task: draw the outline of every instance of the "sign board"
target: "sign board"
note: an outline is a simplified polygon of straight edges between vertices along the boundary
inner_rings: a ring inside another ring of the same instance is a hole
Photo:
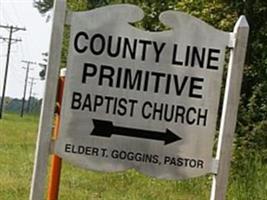
[[[230,43],[230,34],[216,29],[198,19],[181,12],[173,11],[163,12],[160,17],[160,21],[171,29],[161,32],[149,32],[138,29],[128,24],[143,19],[143,11],[134,5],[115,5],[84,12],[73,12],[70,19],[71,31],[67,71],[61,118],[60,136],[56,143],[55,151],[62,158],[84,168],[101,171],[119,171],[132,168],[151,176],[170,179],[181,179],[203,175],[212,171],[213,158],[212,151],[215,132],[226,46]]]

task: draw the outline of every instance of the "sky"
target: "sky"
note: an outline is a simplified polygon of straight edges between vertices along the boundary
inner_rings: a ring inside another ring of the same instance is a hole
[[[21,99],[23,97],[26,69],[27,64],[21,61],[24,60],[31,61],[38,63],[30,66],[29,78],[30,77],[36,78],[35,83],[33,86],[33,96],[37,98],[41,98],[43,97],[45,81],[40,80],[39,73],[42,68],[37,64],[44,62],[42,53],[48,52],[51,32],[51,20],[47,21],[47,16],[42,16],[37,9],[33,7],[33,0],[0,0],[0,25],[16,26],[22,28],[26,28],[26,31],[19,30],[13,33],[13,39],[21,39],[21,42],[12,43],[11,47],[6,92],[5,96]],[[0,96],[2,95],[2,91],[6,64],[7,52],[7,41],[0,40]],[[4,28],[0,28],[0,37],[9,37],[9,30]],[[28,99],[30,90],[30,84],[28,83],[26,95],[26,99]]]

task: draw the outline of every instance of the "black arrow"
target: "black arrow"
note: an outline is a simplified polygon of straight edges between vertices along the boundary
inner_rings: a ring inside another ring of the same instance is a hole
[[[124,136],[141,138],[157,140],[164,141],[165,146],[166,145],[180,140],[183,139],[172,132],[168,129],[166,129],[166,132],[160,132],[145,130],[139,129],[129,128],[114,126],[113,125],[112,121],[108,121],[93,119],[94,128],[91,134],[92,135],[106,137],[111,137],[112,134]]]

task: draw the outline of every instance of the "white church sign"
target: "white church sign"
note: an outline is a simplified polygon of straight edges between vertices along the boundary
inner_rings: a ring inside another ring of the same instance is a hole
[[[160,21],[173,29],[162,32],[145,32],[134,27],[128,22],[135,22],[142,19],[143,15],[142,10],[134,6],[119,6],[101,8],[88,12],[76,12],[71,14],[71,33],[68,63],[62,114],[60,137],[56,144],[56,153],[62,158],[85,168],[104,171],[119,171],[129,168],[134,168],[146,174],[162,178],[173,178],[178,179],[199,176],[211,171],[213,142],[215,131],[225,53],[225,49],[229,42],[230,34],[216,29],[197,19],[184,13],[171,11],[163,12],[160,17]]]
[[[55,0],[54,16],[45,94],[43,103],[36,148],[36,153],[30,199],[42,199],[44,194],[46,170],[50,148],[63,159],[84,168],[93,170],[113,172],[133,168],[145,174],[159,178],[174,179],[181,179],[199,176],[210,173],[214,174],[211,196],[211,200],[224,199],[226,190],[238,105],[249,28],[245,17],[241,16],[236,24],[233,32],[225,32],[218,30],[196,18],[178,11],[166,11],[161,14],[159,20],[171,29],[161,32],[146,32],[129,24],[143,19],[143,11],[136,6],[126,4],[109,6],[83,12],[69,12],[65,17],[66,5],[66,0]],[[56,93],[64,24],[66,19],[71,28],[67,72],[64,91],[59,138],[55,142],[55,148],[51,148],[51,139],[48,133],[51,132]],[[230,56],[225,87],[222,115],[218,118],[219,102],[221,91],[226,48],[230,48]],[[212,156],[217,119],[221,119],[216,159]]]

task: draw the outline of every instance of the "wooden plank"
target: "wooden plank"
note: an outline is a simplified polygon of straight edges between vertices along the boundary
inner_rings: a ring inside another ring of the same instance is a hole
[[[37,141],[36,146],[34,166],[31,189],[30,194],[30,200],[39,200],[44,199],[44,194],[47,171],[47,167],[49,154],[49,150],[52,128],[56,97],[57,89],[57,83],[59,71],[61,54],[62,43],[64,27],[66,4],[66,0],[56,0],[54,4],[54,15],[53,19],[52,30],[49,53],[48,69],[47,70],[45,90],[41,112],[40,119]]]
[[[213,176],[213,181],[211,195],[210,200],[224,200],[226,195],[228,180],[229,171],[232,154],[232,146],[236,124],[237,114],[238,110],[238,106],[240,95],[241,85],[242,79],[243,69],[245,58],[248,35],[249,31],[249,26],[245,17],[246,16],[241,16],[235,25],[234,32],[236,39],[235,47],[231,51],[227,77],[225,93],[223,107],[220,129],[218,145],[216,158],[219,162],[217,174]]]

